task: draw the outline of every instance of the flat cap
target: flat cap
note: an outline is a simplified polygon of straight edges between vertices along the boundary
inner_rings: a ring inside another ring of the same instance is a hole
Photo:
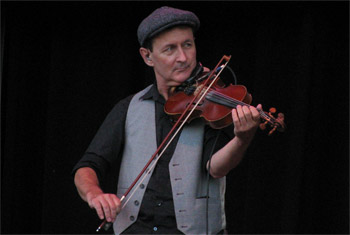
[[[159,8],[154,11],[140,23],[137,32],[138,40],[141,46],[143,45],[146,39],[150,38],[159,33],[170,27],[178,25],[187,25],[191,27],[196,31],[200,27],[200,22],[197,16],[192,12],[174,8],[164,6]]]

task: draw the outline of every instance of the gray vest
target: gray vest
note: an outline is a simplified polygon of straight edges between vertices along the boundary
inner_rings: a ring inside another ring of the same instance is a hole
[[[202,151],[204,131],[204,123],[200,120],[194,120],[189,125],[185,125],[182,131],[176,148],[173,156],[169,164],[169,168],[175,212],[178,230],[186,234],[205,234],[206,228],[206,174],[202,167]],[[122,162],[120,169],[117,194],[119,198],[123,195],[157,149],[156,138],[155,115],[155,105],[153,100],[141,100],[139,99],[150,89],[151,85],[145,89],[134,96],[129,106],[125,128],[125,144]],[[142,201],[142,199],[153,170],[148,169],[144,175],[145,177],[144,182],[136,184],[137,189],[130,199],[131,191],[125,199],[122,204],[124,206],[113,225],[115,234],[119,234],[136,221]],[[209,190],[209,233],[214,234],[225,228],[226,224],[224,205],[225,183],[225,177],[220,179],[210,179]]]

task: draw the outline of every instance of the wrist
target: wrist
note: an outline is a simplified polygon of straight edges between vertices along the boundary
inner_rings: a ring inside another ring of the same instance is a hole
[[[246,147],[250,144],[251,140],[251,138],[244,138],[237,136],[235,136],[234,139],[236,143],[237,146],[242,147]]]
[[[99,195],[104,193],[103,192],[99,187],[94,187],[90,189],[86,194],[86,199],[88,203],[89,201],[89,205],[91,201]]]

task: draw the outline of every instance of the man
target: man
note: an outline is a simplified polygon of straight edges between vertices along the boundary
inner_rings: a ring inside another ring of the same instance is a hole
[[[226,224],[224,207],[225,175],[239,164],[259,125],[260,117],[258,110],[253,107],[239,106],[232,111],[234,131],[229,126],[230,134],[225,130],[217,137],[219,131],[212,129],[201,120],[194,120],[185,126],[159,159],[155,168],[148,172],[144,181],[139,185],[127,204],[121,203],[120,199],[170,130],[173,124],[170,117],[164,113],[163,105],[172,93],[172,88],[180,85],[188,79],[196,68],[197,64],[194,33],[199,27],[200,21],[194,13],[168,7],[163,7],[156,10],[141,22],[138,29],[138,39],[141,46],[140,54],[146,65],[153,68],[156,82],[142,91],[119,102],[107,117],[83,157],[74,169],[76,186],[80,195],[90,206],[96,210],[99,218],[112,222],[115,234],[126,233],[183,233],[188,234],[211,233],[222,233]],[[110,167],[122,157],[118,180],[117,195],[104,193],[99,184],[104,177],[107,171],[115,171]],[[211,176],[208,184],[206,176],[208,168]],[[207,185],[209,185],[209,197],[207,197]],[[209,206],[206,214],[207,199]]]

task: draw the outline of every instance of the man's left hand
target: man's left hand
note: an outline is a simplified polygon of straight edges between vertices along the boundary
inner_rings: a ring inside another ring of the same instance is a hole
[[[252,106],[243,106],[239,105],[234,109],[232,111],[232,115],[234,126],[234,133],[237,138],[241,141],[245,143],[249,143],[252,139],[253,138],[257,128],[259,126],[260,122],[260,114],[258,110],[258,109],[262,110],[262,106],[260,103],[256,108]]]

